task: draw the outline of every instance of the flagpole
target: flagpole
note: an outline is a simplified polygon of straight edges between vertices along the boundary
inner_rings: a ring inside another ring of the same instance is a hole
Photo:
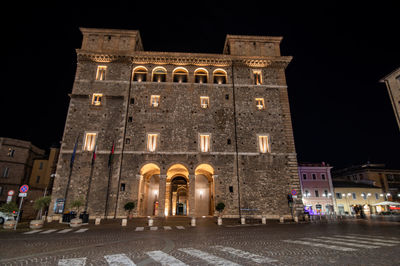
[[[96,138],[96,141],[93,152],[91,166],[90,174],[88,183],[88,187],[86,196],[86,200],[85,205],[84,212],[87,212],[88,205],[89,201],[89,197],[90,191],[92,180],[93,173],[95,160],[96,158],[97,140]]]
[[[110,187],[112,172],[112,163],[114,151],[114,140],[113,143],[111,153],[109,158],[109,162],[108,166],[109,170],[108,183],[106,195],[105,210],[104,216],[106,220],[107,218],[109,203],[109,195]]]
[[[69,176],[68,176],[66,188],[64,196],[64,203],[62,213],[64,213],[64,210],[67,203],[67,198],[69,190],[70,183],[72,174],[73,168],[76,152],[78,141],[80,134],[78,134],[74,147],[72,157],[71,155],[70,167]]]

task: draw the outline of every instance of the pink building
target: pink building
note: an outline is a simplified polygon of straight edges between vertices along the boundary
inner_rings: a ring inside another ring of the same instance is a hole
[[[299,163],[298,169],[303,198],[303,203],[306,210],[309,210],[310,214],[322,214],[320,215],[330,214],[334,213],[335,198],[334,197],[334,191],[330,172],[332,167],[323,162],[319,164],[305,163]]]

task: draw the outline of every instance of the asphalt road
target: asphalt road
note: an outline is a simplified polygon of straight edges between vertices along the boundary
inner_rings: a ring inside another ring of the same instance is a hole
[[[230,225],[220,226],[205,224],[192,227],[188,224],[168,226],[155,226],[151,228],[147,226],[89,226],[78,229],[58,228],[46,228],[40,231],[0,232],[0,265],[400,265],[400,222],[365,221],[354,220],[350,221],[327,223],[287,224],[271,223],[264,225]]]

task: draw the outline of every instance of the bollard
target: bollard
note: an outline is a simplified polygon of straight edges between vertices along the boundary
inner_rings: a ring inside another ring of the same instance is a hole
[[[262,217],[262,224],[266,224],[266,217]]]
[[[120,225],[124,226],[127,226],[127,219],[125,218],[123,219],[122,220],[122,224]]]
[[[298,216],[295,216],[294,219],[294,220],[297,224],[299,221]]]
[[[194,227],[196,226],[196,218],[194,217],[192,217],[191,222],[191,226]]]
[[[95,221],[95,225],[100,225],[101,218],[96,218]]]
[[[149,218],[148,222],[148,226],[153,226],[153,219],[151,218]]]
[[[245,224],[245,217],[241,217],[241,223],[242,225]]]
[[[222,218],[220,217],[218,217],[218,225],[222,225]]]
[[[309,220],[309,215],[305,215],[305,221],[308,222]]]
[[[284,223],[284,217],[282,215],[280,218],[280,223]]]

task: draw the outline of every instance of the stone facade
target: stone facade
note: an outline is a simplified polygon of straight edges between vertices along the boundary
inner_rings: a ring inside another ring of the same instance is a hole
[[[286,195],[293,189],[300,189],[285,76],[285,69],[292,58],[280,55],[280,37],[250,36],[227,36],[223,54],[206,54],[155,52],[144,51],[138,31],[81,28],[83,40],[81,49],[77,49],[78,65],[67,117],[53,191],[53,203],[65,197],[66,187],[69,181],[66,207],[74,199],[83,198],[91,216],[122,217],[126,215],[123,206],[130,201],[138,202],[134,214],[140,216],[154,215],[158,216],[181,215],[197,216],[216,215],[215,205],[222,201],[226,206],[223,215],[227,217],[243,216],[277,218],[281,216],[291,217]],[[88,144],[87,133],[93,133],[96,137],[96,159],[92,165],[93,147]],[[76,140],[78,145],[71,173],[70,162]],[[108,163],[113,142],[116,147],[110,168]],[[301,193],[295,204],[298,212],[302,213]],[[102,94],[96,99],[93,94]]]
[[[385,83],[386,87],[387,87],[388,93],[394,112],[395,117],[398,124],[400,130],[400,68],[398,68],[382,79],[379,81]]]

